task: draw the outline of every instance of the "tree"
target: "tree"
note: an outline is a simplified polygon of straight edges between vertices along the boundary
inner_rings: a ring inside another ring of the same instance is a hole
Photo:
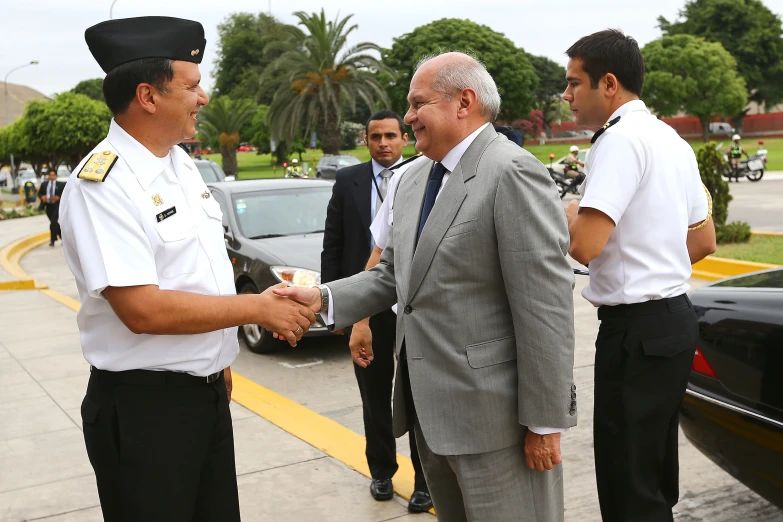
[[[253,117],[257,109],[256,105],[251,100],[233,100],[225,95],[214,99],[200,111],[199,130],[209,141],[217,141],[222,158],[222,167],[227,175],[236,175],[238,169],[237,165],[236,150],[240,142],[240,131],[247,121]]]
[[[739,74],[745,79],[750,95],[749,100],[760,104],[764,103],[768,109],[783,101],[783,29],[781,25],[781,19],[759,0],[690,0],[679,14],[684,20],[672,23],[662,17],[658,17],[659,25],[665,35],[689,34],[703,37],[709,41],[718,42],[737,60]],[[741,109],[735,113],[741,117],[734,125],[740,127],[742,117],[747,112]]]
[[[365,125],[354,122],[346,121],[342,122],[340,127],[341,133],[341,150],[352,150],[356,149],[359,138],[361,134],[365,129]]]
[[[717,148],[715,142],[709,142],[706,146],[697,152],[697,158],[701,179],[712,199],[712,218],[715,226],[717,243],[747,242],[750,238],[752,233],[748,223],[737,221],[727,224],[728,206],[733,197],[729,191],[728,183],[724,180],[722,174],[727,171],[728,166],[722,155]]]
[[[453,51],[472,52],[476,58],[483,62],[494,79],[501,95],[502,102],[499,120],[510,122],[528,115],[533,106],[534,100],[533,94],[538,86],[538,79],[527,54],[502,34],[468,20],[456,19],[442,19],[416,28],[411,32],[395,39],[391,49],[384,52],[383,63],[396,72],[396,80],[389,79],[388,91],[393,109],[403,115],[408,109],[407,96],[414,69],[420,59],[425,56],[437,54],[443,51]]]
[[[56,165],[64,161],[73,167],[94,148],[107,135],[112,113],[104,103],[91,99],[84,95],[67,92],[57,96],[54,100],[37,100],[29,102],[21,119],[5,130],[1,141],[7,149],[1,152],[3,156],[13,153],[18,161],[26,161],[32,164],[39,175],[43,164]]]
[[[77,94],[82,94],[94,100],[105,103],[105,100],[103,92],[103,79],[96,78],[94,79],[84,80],[78,83],[70,92]]]
[[[272,100],[278,83],[273,80],[262,84],[258,79],[266,68],[280,53],[265,53],[264,49],[270,43],[286,37],[285,26],[273,17],[262,13],[255,15],[248,13],[236,13],[227,17],[218,27],[218,41],[217,58],[213,75],[215,79],[214,96],[226,95],[234,99],[250,99],[267,106]]]
[[[276,92],[267,114],[267,120],[274,136],[291,142],[298,135],[307,135],[314,128],[319,132],[325,154],[338,154],[340,149],[340,124],[344,104],[355,107],[357,99],[362,101],[370,108],[374,107],[377,99],[388,107],[388,98],[375,73],[387,70],[374,55],[367,51],[381,51],[377,45],[367,42],[359,43],[350,48],[345,49],[347,37],[359,26],[347,26],[353,15],[327,22],[323,10],[319,13],[308,14],[301,11],[294,13],[306,30],[307,34],[295,27],[288,26],[290,38],[284,42],[270,44],[267,48],[270,53],[283,48],[283,53],[269,66],[262,77],[262,82],[276,71],[285,71],[285,77]]]
[[[708,141],[708,123],[715,116],[729,116],[740,112],[745,105],[747,94],[744,81],[737,73],[735,60],[720,44],[688,35],[678,35],[664,37],[649,43],[642,50],[646,68],[646,76],[643,97],[648,106],[654,109],[659,116],[673,116],[681,111],[699,118],[703,127],[704,141]]]
[[[249,141],[256,149],[258,154],[265,154],[270,152],[271,144],[271,133],[266,122],[266,115],[269,107],[265,105],[259,105],[256,110],[256,112],[250,121],[249,124],[252,130],[252,136]]]
[[[530,61],[539,79],[538,86],[534,93],[534,107],[541,111],[543,119],[543,127],[548,136],[552,136],[550,124],[554,121],[562,119],[562,100],[561,96],[565,88],[566,69],[549,58],[542,56],[528,55]]]

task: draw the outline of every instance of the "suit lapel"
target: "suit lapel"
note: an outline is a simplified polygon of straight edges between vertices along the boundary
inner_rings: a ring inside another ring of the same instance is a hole
[[[479,160],[489,144],[497,137],[497,131],[490,125],[479,134],[467,149],[442,189],[429,216],[418,243],[410,265],[410,281],[406,300],[410,301],[420,286],[429,268],[440,243],[468,194],[466,183],[477,175],[477,168]],[[405,228],[413,230],[414,241],[426,189],[426,181],[418,185],[422,187],[416,191],[414,195],[422,194],[419,199],[413,200],[418,202],[414,226]]]
[[[428,218],[418,242],[411,264],[409,291],[408,300],[412,299],[422,282],[435,254],[437,248],[460,208],[467,194],[463,177],[461,164],[458,164],[443,187]],[[418,225],[419,211],[416,221]],[[426,183],[423,184],[426,191]],[[414,227],[414,239],[416,227]]]
[[[371,162],[353,179],[354,183],[352,191],[352,195],[359,213],[363,229],[368,240],[370,234],[369,229],[372,222],[371,192],[374,189],[372,181],[373,172]]]
[[[411,270],[411,261],[414,256],[415,238],[418,222],[422,207],[428,179],[434,162],[430,161],[410,168],[404,175],[395,197],[394,218],[395,271],[399,271],[400,283],[399,287],[404,292],[408,292]],[[407,303],[407,295],[402,295],[402,301]]]

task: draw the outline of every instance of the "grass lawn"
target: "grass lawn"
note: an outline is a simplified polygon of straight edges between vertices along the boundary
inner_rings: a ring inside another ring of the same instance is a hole
[[[279,177],[284,176],[284,169],[270,165],[272,157],[268,154],[260,155],[251,152],[237,153],[239,170],[238,179],[247,179]],[[524,147],[545,164],[549,164],[549,155],[554,154],[556,160],[567,154],[571,144],[555,143],[540,145],[530,143]],[[768,151],[768,156],[767,170],[778,171],[783,171],[783,139],[764,139],[764,146]],[[311,172],[315,173],[315,166],[323,154],[320,150],[312,150],[302,155],[302,161],[310,166]],[[361,162],[369,161],[370,157],[368,148],[359,146],[356,150],[342,152],[357,157]],[[758,148],[757,139],[742,140],[743,147],[752,155]],[[414,145],[409,145],[403,149],[403,157],[407,158],[416,153]],[[222,161],[220,154],[205,156],[221,165]],[[704,143],[700,141],[692,141],[691,146],[697,151],[703,147]],[[725,140],[721,150],[726,151],[731,141]],[[588,148],[590,144],[583,144],[579,148]]]
[[[753,236],[749,242],[744,244],[736,244],[718,245],[715,256],[748,261],[752,261],[779,265],[783,265],[783,237],[775,237]]]

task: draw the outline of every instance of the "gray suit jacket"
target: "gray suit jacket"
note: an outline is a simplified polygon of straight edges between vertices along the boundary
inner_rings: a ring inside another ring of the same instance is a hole
[[[442,189],[416,247],[416,232],[432,162],[423,162],[407,171],[396,191],[392,234],[379,264],[371,270],[328,284],[332,293],[335,328],[343,328],[398,303],[397,355],[405,342],[411,386],[418,419],[428,445],[438,455],[475,454],[498,450],[520,442],[527,426],[565,428],[577,425],[573,364],[574,356],[573,273],[566,259],[569,246],[567,223],[557,191],[545,167],[533,156],[490,128],[483,130],[467,150]],[[405,434],[407,419],[401,385],[396,387],[394,401],[394,436]]]

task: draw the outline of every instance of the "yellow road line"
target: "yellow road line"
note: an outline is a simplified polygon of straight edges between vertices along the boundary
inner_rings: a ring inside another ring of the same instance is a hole
[[[19,280],[14,280],[10,281],[0,282],[0,290],[5,290],[9,291],[18,290],[36,290],[36,284],[34,280],[30,279],[21,279]]]
[[[323,416],[232,371],[233,383],[232,400],[294,436],[306,442],[367,477],[371,477],[365,455],[365,438],[334,421]],[[47,242],[50,234],[46,232],[16,241],[0,250],[0,267],[21,279],[32,279],[19,265],[22,258],[32,250]],[[399,469],[394,478],[395,493],[408,500],[414,489],[414,471],[410,458],[397,454]],[[36,287],[44,294],[74,311],[78,312],[81,303],[77,300],[45,287]]]

